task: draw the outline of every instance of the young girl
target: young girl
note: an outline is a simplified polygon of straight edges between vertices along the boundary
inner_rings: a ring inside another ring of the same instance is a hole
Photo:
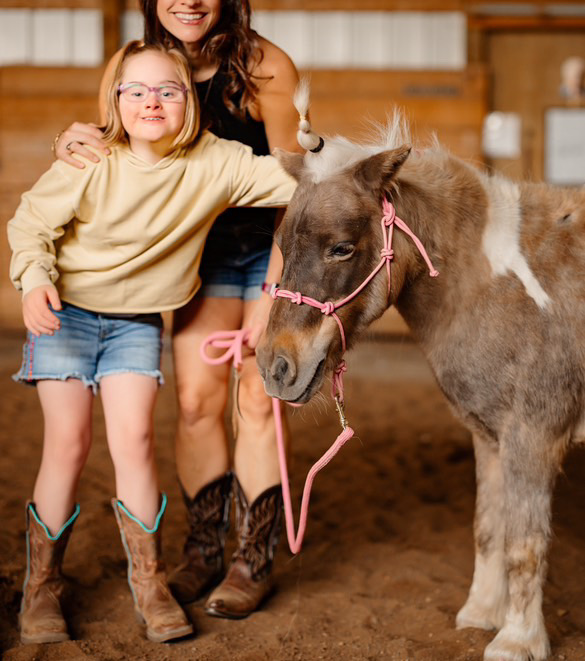
[[[272,304],[270,285],[278,281],[281,268],[279,254],[272,241],[277,213],[275,209],[232,208],[221,214],[208,236],[200,267],[202,286],[191,300],[173,313],[172,342],[177,403],[177,422],[175,439],[177,474],[187,511],[188,528],[182,561],[169,576],[170,589],[181,604],[197,600],[213,588],[204,609],[210,615],[239,619],[258,609],[273,588],[273,560],[277,547],[282,501],[275,428],[271,401],[265,392],[253,355],[244,357],[238,377],[238,410],[233,412],[233,453],[225,420],[231,385],[229,365],[209,365],[200,358],[199,345],[213,331],[260,327]],[[275,148],[299,150],[296,138],[298,115],[291,101],[299,79],[295,66],[286,53],[251,28],[250,0],[140,0],[146,42],[173,45],[187,54],[202,112],[215,136],[248,144],[258,156],[268,154]],[[76,167],[85,167],[78,155],[98,160],[88,145],[102,155],[107,148],[97,127],[76,122],[54,140],[56,157]],[[238,549],[226,563],[223,552],[228,532],[230,500],[243,515],[235,519],[234,537]],[[119,57],[116,52],[105,69],[101,88],[106,87]],[[254,347],[259,336],[252,331],[249,344]],[[100,116],[104,113],[104,93],[100,95]]]
[[[285,206],[296,186],[272,157],[255,157],[249,148],[199,131],[198,103],[193,95],[188,63],[180,53],[132,42],[124,49],[108,92],[107,124],[103,135],[111,147],[111,155],[78,171],[58,161],[23,198],[14,218],[7,225],[12,254],[11,279],[23,293],[23,318],[28,331],[22,368],[14,378],[37,385],[45,425],[42,461],[31,502],[27,503],[27,569],[20,616],[22,642],[49,642],[69,639],[59,603],[62,587],[60,569],[67,541],[80,508],[75,503],[76,488],[91,445],[91,410],[95,391],[101,390],[108,441],[116,476],[116,496],[113,505],[128,560],[128,577],[136,610],[146,623],[146,637],[158,643],[191,634],[193,628],[169,592],[160,556],[160,528],[167,497],[160,495],[154,459],[152,417],[158,383],[162,382],[160,367],[162,311],[176,309],[191,299],[200,285],[198,269],[205,238],[216,216],[229,206]]]

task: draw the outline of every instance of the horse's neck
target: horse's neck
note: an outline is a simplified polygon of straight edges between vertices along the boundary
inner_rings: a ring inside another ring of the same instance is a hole
[[[417,337],[423,341],[436,325],[444,321],[445,315],[465,293],[464,289],[474,278],[473,270],[477,268],[481,246],[481,238],[487,210],[487,197],[482,175],[456,158],[445,157],[430,163],[420,162],[405,170],[401,184],[401,192],[397,206],[398,214],[419,238],[440,275],[436,278],[430,277],[428,268],[414,244],[401,233],[399,241],[406,258],[402,289],[396,301],[396,306]],[[400,259],[400,251],[396,250],[396,260]]]

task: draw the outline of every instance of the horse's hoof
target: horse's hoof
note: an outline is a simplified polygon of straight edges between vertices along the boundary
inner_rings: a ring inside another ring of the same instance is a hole
[[[518,635],[514,636],[504,627],[486,648],[484,654],[484,661],[546,661],[550,653],[550,648],[546,632],[542,631],[531,636],[529,640]]]

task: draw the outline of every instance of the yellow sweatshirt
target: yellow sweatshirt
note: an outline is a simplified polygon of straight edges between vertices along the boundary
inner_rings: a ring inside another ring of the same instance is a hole
[[[205,240],[215,218],[229,206],[279,207],[287,205],[297,183],[284,172],[272,156],[253,156],[251,149],[237,142],[220,139],[210,133],[205,133],[190,151],[172,154],[152,166],[124,146],[116,146],[96,164],[88,162],[82,171],[57,160],[22,199],[14,217],[8,224],[8,239],[13,252],[10,269],[11,281],[26,294],[36,286],[55,283],[62,300],[92,311],[106,313],[142,313],[175,309],[189,301],[201,286],[198,271]]]

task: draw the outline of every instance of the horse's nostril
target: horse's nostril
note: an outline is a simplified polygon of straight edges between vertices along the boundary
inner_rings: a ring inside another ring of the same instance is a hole
[[[291,360],[284,355],[277,356],[272,365],[271,374],[275,381],[283,385],[289,385],[294,379],[295,370]]]

